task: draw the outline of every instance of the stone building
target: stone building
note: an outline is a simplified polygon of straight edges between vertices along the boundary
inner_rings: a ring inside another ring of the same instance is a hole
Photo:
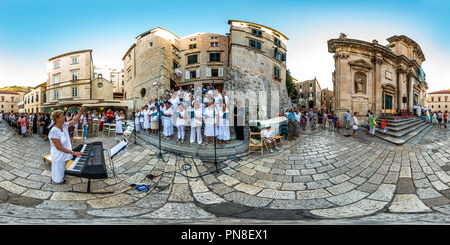
[[[295,84],[298,92],[298,107],[302,109],[303,110],[308,110],[312,109],[316,112],[321,109],[322,99],[322,94],[320,85],[316,77],[314,79],[302,81]]]
[[[271,28],[259,24],[241,21],[229,20],[230,32],[225,35],[209,33],[197,33],[181,38],[167,30],[159,27],[147,31],[136,37],[136,42],[128,50],[123,57],[125,82],[124,92],[127,99],[136,99],[136,106],[140,107],[148,103],[149,99],[162,96],[165,91],[172,89],[178,90],[179,86],[186,88],[192,85],[200,85],[209,86],[213,81],[216,88],[232,92],[249,92],[258,94],[259,90],[267,92],[267,101],[269,112],[274,115],[275,111],[270,112],[270,107],[272,99],[271,94],[276,93],[277,104],[277,110],[287,108],[289,99],[287,95],[286,84],[286,43],[288,39],[285,35]],[[247,94],[246,100],[250,97],[253,101],[255,96]]]
[[[196,33],[180,39],[180,47],[181,57],[178,69],[185,75],[180,77],[180,82],[175,86],[180,86],[184,88],[191,85],[198,84],[202,84],[206,86],[214,82],[214,87],[222,91],[227,72],[228,64],[228,36],[209,33]]]
[[[431,109],[431,111],[440,111],[444,112],[446,111],[450,111],[450,90],[440,90],[442,91],[437,91],[428,93],[427,103],[427,107]]]
[[[414,105],[424,106],[428,87],[421,65],[425,61],[425,57],[420,47],[416,42],[405,36],[394,36],[387,39],[389,44],[385,46],[381,45],[375,40],[369,42],[348,38],[342,33],[338,39],[332,39],[328,41],[328,52],[334,53],[335,67],[333,81],[334,85],[335,107],[339,117],[343,117],[344,113],[348,110],[359,113],[359,120],[362,120],[369,109],[379,117],[383,114],[381,109],[412,110]]]
[[[327,88],[321,90],[321,110],[324,111],[334,111],[334,95],[333,91]]]
[[[163,95],[165,91],[175,87],[181,80],[181,75],[175,71],[179,66],[181,57],[180,50],[180,38],[169,31],[159,27],[145,32],[136,37],[136,43],[131,46],[125,54],[123,58],[124,66],[124,79],[125,83],[124,90],[124,97],[127,99],[135,99],[138,108],[148,103],[149,100]]]
[[[94,79],[99,77],[100,76],[105,79],[112,83],[113,87],[113,97],[119,99],[123,98],[124,96],[124,74],[123,69],[119,70],[115,69],[105,66],[101,67],[97,66],[94,66]]]
[[[93,108],[117,108],[121,109],[126,107],[133,103],[127,103],[113,99],[113,83],[100,75],[94,78],[94,67],[92,57],[92,50],[80,50],[56,56],[47,60],[47,70],[48,76],[46,94],[46,103],[42,105],[43,110],[49,112],[55,109],[59,109],[70,110],[71,107],[77,108],[81,106]],[[108,75],[110,79],[110,73]]]
[[[91,85],[93,78],[93,71],[92,50],[82,50],[80,51],[70,52],[53,57],[47,60],[47,73],[48,75],[46,96],[47,102],[43,107],[46,108],[64,108],[70,106],[79,105],[92,100],[92,94]]]
[[[268,118],[274,117],[279,111],[283,111],[291,106],[291,101],[288,95],[286,85],[286,65],[287,45],[288,37],[276,30],[260,24],[243,21],[229,20],[230,29],[229,54],[229,64],[225,86],[226,90],[233,91],[236,93],[242,92],[246,94],[251,91],[255,92],[257,95],[261,92],[267,92],[267,100],[262,99],[258,96],[254,99],[258,99],[260,104],[262,104],[267,101],[267,114]],[[259,119],[264,119],[261,115],[258,109]],[[250,96],[245,95],[246,99],[250,99]],[[273,106],[275,110],[271,110]]]
[[[30,91],[24,94],[22,98],[23,100],[23,110],[21,110],[21,112],[30,113],[36,113],[43,112],[42,107],[45,102],[46,104],[46,90],[47,84],[48,83],[44,82],[31,89]]]
[[[22,95],[26,92],[20,91],[10,91],[0,90],[0,111],[3,113],[12,113],[19,112],[19,110],[17,104],[19,97],[24,96]]]

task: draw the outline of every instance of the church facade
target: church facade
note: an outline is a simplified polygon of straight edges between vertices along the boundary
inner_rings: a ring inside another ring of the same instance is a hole
[[[363,120],[368,110],[374,112],[376,117],[380,117],[384,109],[405,110],[412,110],[415,105],[426,106],[426,92],[428,88],[424,73],[421,67],[425,57],[419,45],[411,39],[403,35],[388,38],[389,45],[381,45],[375,40],[370,42],[347,38],[346,34],[341,34],[338,39],[332,39],[328,41],[328,53],[334,53],[335,69],[332,76],[334,88],[335,106],[335,111],[342,120],[346,111],[358,112],[358,120]]]

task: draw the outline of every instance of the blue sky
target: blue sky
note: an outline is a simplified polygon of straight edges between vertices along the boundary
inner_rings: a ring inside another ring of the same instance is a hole
[[[228,20],[242,20],[258,23],[274,28],[289,37],[287,66],[295,78],[301,81],[316,77],[323,88],[327,87],[332,88],[331,73],[334,69],[333,55],[327,52],[327,40],[338,37],[340,32],[344,32],[351,38],[369,41],[376,39],[384,46],[388,43],[386,39],[395,35],[405,35],[416,41],[421,46],[426,58],[423,67],[430,88],[429,92],[450,88],[450,14],[450,0],[427,0],[355,1],[351,0],[333,1],[318,0],[314,1],[269,0],[251,1],[183,1],[111,1],[95,0],[86,1],[26,0],[0,0],[0,86],[15,85],[33,86],[46,81],[46,59],[61,54],[78,50],[93,49],[94,65],[107,65],[119,69],[123,68],[122,57],[135,40],[136,36],[155,27],[162,27],[181,37],[198,32],[207,32],[221,34],[229,32]]]

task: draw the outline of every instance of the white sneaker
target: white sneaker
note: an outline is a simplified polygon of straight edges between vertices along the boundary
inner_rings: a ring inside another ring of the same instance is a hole
[[[279,148],[277,147],[273,147],[277,150],[279,150]]]
[[[272,153],[273,153],[273,150],[272,149],[268,150]]]

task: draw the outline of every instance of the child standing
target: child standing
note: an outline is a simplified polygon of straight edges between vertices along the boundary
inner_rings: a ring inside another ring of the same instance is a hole
[[[381,131],[380,135],[382,135],[386,133],[387,131],[387,119],[385,119],[381,124]]]

